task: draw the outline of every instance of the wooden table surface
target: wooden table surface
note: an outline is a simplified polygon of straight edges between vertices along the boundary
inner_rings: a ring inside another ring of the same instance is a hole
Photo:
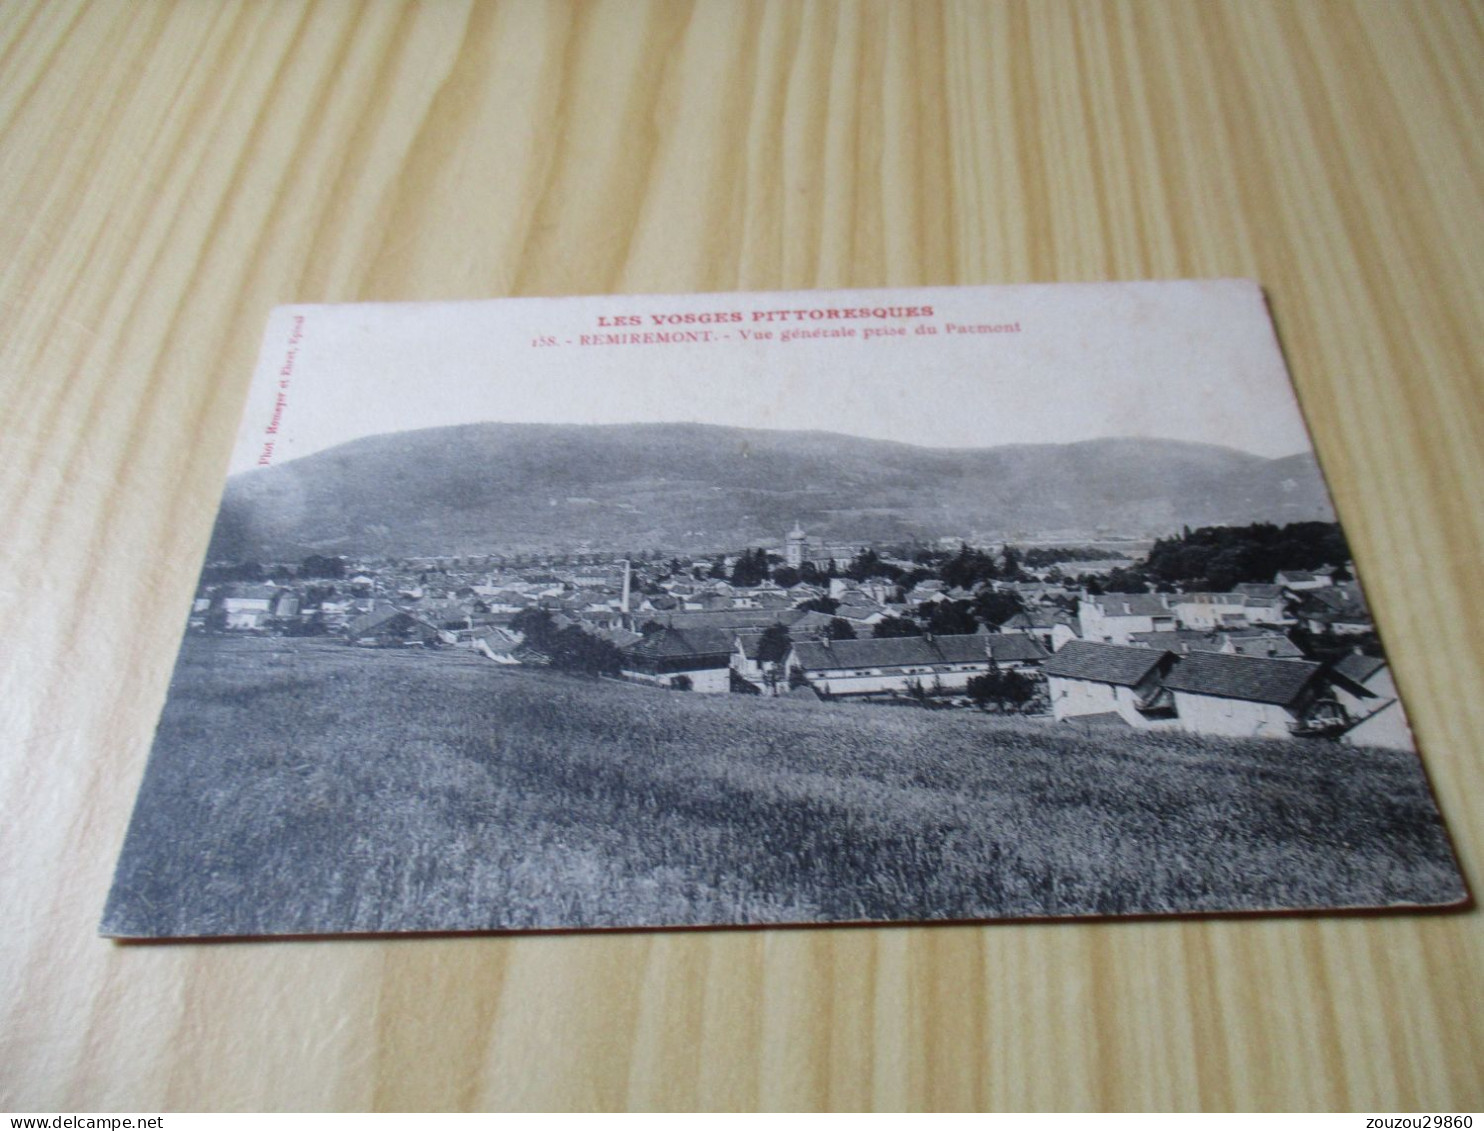
[[[1484,867],[1484,615],[1480,615],[1484,449],[1484,10],[1456,2],[806,3],[92,3],[12,1],[0,7],[0,363],[6,433],[0,479],[0,1108],[35,1110],[278,1108],[1333,1108],[1443,1112],[1484,1107],[1484,923],[1478,915],[127,946],[98,939],[95,928],[191,595],[267,309],[274,303],[1250,275],[1266,285],[1292,369],[1469,876]]]

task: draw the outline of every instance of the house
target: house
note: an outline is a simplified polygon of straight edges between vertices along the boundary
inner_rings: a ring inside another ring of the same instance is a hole
[[[506,665],[516,665],[531,660],[530,650],[524,649],[522,634],[499,626],[490,626],[473,634],[467,642],[467,646],[494,661]]]
[[[1330,694],[1319,663],[1215,653],[1193,653],[1181,659],[1162,681],[1173,697],[1181,729],[1202,735],[1281,738],[1332,733],[1344,722],[1344,713]]]
[[[733,647],[733,632],[724,628],[698,626],[682,628],[658,627],[621,650],[621,672],[625,678],[664,687],[710,693],[727,693],[730,689],[731,658]]]
[[[1032,635],[1017,633],[988,633],[980,636],[988,650],[993,666],[1001,671],[1012,671],[1033,675],[1038,674],[1045,663],[1050,657],[1050,653]]]
[[[1219,627],[1241,627],[1246,625],[1247,594],[1234,593],[1185,593],[1168,596],[1168,606],[1177,618],[1182,628],[1193,630],[1210,631]]]
[[[1037,640],[1045,650],[1056,652],[1069,641],[1078,639],[1076,623],[1070,614],[1058,609],[1034,608],[1016,614],[999,626],[1002,633],[1028,635]]]
[[[1205,632],[1193,630],[1181,629],[1171,632],[1136,633],[1130,636],[1130,645],[1172,651],[1179,655],[1202,652],[1263,656],[1282,659],[1305,659],[1304,653],[1285,636],[1281,634],[1248,629],[1242,630]]]
[[[1080,635],[1084,641],[1126,645],[1134,632],[1174,631],[1178,619],[1158,594],[1107,594],[1082,598],[1079,602],[1078,613]]]
[[[1397,750],[1415,750],[1415,744],[1386,659],[1354,652],[1333,663],[1331,670],[1335,696],[1351,720],[1350,726],[1341,736],[1342,743],[1355,746],[1374,746]]]
[[[393,647],[416,646],[433,647],[454,643],[454,636],[406,611],[395,608],[382,608],[364,614],[350,621],[345,628],[346,643],[364,647]]]
[[[1283,660],[1302,660],[1306,658],[1302,650],[1283,634],[1267,632],[1253,632],[1238,634],[1226,634],[1222,636],[1221,652],[1247,656],[1257,656]]]
[[[1068,719],[1120,721],[1140,729],[1170,725],[1173,717],[1172,704],[1162,684],[1162,677],[1173,668],[1177,658],[1168,651],[1080,640],[1068,642],[1042,666],[1054,718],[1059,721]]]
[[[938,635],[844,640],[795,641],[784,663],[792,681],[802,680],[823,694],[833,696],[892,696],[910,693],[919,687],[929,692],[962,690],[971,677],[988,672],[992,664],[983,634]]]
[[[1295,618],[1288,613],[1288,600],[1281,595],[1261,596],[1248,594],[1244,600],[1244,614],[1247,622],[1252,625],[1287,626],[1295,624]]]
[[[786,681],[784,675],[784,657],[766,661],[760,656],[764,643],[764,633],[756,630],[745,630],[736,634],[731,661],[733,671],[742,679],[749,683],[776,693],[786,689]]]
[[[682,629],[697,628],[717,628],[732,633],[744,630],[760,631],[773,624],[784,624],[796,636],[803,632],[818,634],[832,619],[830,615],[794,608],[780,609],[697,611],[692,612],[655,610],[652,614],[637,616],[633,618],[639,626],[649,623]]]
[[[1182,628],[1170,631],[1130,633],[1127,646],[1167,651],[1183,656],[1193,650],[1219,651],[1223,640],[1221,636],[1213,632]]]
[[[237,631],[265,628],[273,615],[273,606],[279,592],[273,585],[230,584],[221,588],[215,596],[214,603],[221,626],[228,630]]]
[[[1333,584],[1332,571],[1313,571],[1286,570],[1277,572],[1274,584],[1294,592],[1303,592],[1331,586]]]
[[[1336,635],[1364,635],[1374,631],[1374,624],[1363,596],[1358,586],[1352,582],[1304,592],[1295,614],[1301,624],[1312,633],[1332,633]]]
[[[1233,591],[1244,594],[1245,596],[1262,599],[1282,598],[1284,587],[1277,584],[1245,582],[1233,585]]]
[[[905,595],[905,603],[911,608],[917,608],[927,603],[949,601],[950,599],[945,585],[941,580],[931,579],[919,583]]]

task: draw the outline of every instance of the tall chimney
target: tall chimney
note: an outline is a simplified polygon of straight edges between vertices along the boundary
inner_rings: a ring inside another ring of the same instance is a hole
[[[631,561],[626,558],[623,562],[624,569],[623,574],[621,605],[621,610],[626,626],[630,614],[631,592]]]

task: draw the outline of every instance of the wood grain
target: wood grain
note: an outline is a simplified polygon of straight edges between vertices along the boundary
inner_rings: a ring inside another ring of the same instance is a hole
[[[266,311],[285,302],[1244,275],[1262,280],[1466,868],[1477,879],[1484,845],[1484,652],[1478,588],[1484,459],[1484,12],[1448,0],[951,3],[184,3],[51,1],[0,5],[0,379],[7,424],[0,478],[0,908],[0,1107],[37,1110],[275,1108],[1330,1108],[1447,1111],[1484,1108],[1484,930],[1479,915],[161,946],[118,946],[96,938],[96,922],[160,704]]]

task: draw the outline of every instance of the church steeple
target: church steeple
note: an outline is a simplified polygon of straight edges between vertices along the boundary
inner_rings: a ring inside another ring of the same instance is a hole
[[[789,567],[796,569],[801,567],[807,555],[808,536],[797,519],[794,526],[786,536],[786,562]]]

